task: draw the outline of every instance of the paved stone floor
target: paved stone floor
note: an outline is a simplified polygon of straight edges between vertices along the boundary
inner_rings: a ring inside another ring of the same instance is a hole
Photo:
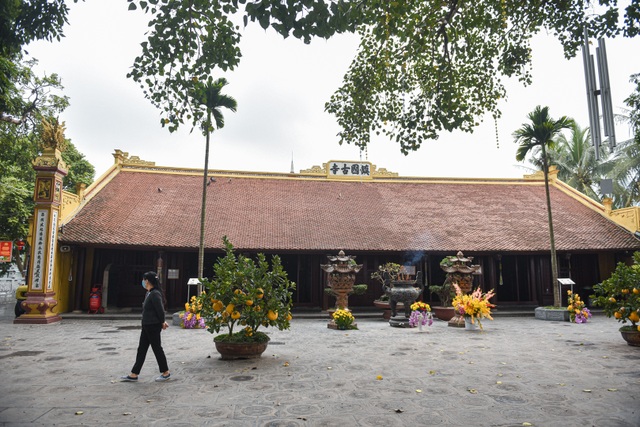
[[[485,332],[474,332],[450,327],[439,321],[425,331],[391,328],[383,319],[358,319],[359,330],[339,331],[327,329],[325,320],[295,318],[289,331],[268,331],[272,340],[261,360],[221,361],[213,346],[211,333],[201,330],[183,330],[174,326],[162,334],[173,378],[164,384],[152,381],[159,372],[151,350],[138,383],[119,383],[118,376],[128,373],[133,362],[139,333],[139,320],[67,320],[51,325],[13,325],[11,316],[0,317],[0,425],[20,426],[85,425],[333,426],[636,426],[640,425],[640,348],[628,346],[618,333],[618,323],[601,315],[582,325],[522,318],[501,317],[485,323]]]

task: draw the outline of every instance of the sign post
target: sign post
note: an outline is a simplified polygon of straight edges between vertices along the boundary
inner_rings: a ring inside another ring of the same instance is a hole
[[[11,262],[12,258],[12,256],[13,242],[9,241],[0,241],[0,262],[7,262],[7,263]]]
[[[562,296],[562,286],[570,286],[571,292],[573,295],[573,285],[575,285],[575,283],[572,279],[568,278],[558,278],[558,284],[560,287],[560,293]]]

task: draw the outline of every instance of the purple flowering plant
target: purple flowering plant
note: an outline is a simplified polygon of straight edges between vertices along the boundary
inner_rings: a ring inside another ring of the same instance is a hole
[[[185,311],[180,313],[181,327],[185,329],[203,329],[206,327],[204,318],[202,318],[200,313],[202,309],[201,303],[197,300],[196,296],[192,296],[190,302],[185,303]]]
[[[411,309],[412,311],[409,320],[409,326],[414,327],[431,326],[433,323],[433,318],[429,304],[422,302],[418,301],[411,305]]]
[[[579,295],[574,293],[570,290],[567,291],[568,297],[568,305],[567,309],[570,314],[570,321],[580,324],[581,323],[587,323],[587,320],[592,317],[590,310],[586,307],[584,302],[581,299]]]

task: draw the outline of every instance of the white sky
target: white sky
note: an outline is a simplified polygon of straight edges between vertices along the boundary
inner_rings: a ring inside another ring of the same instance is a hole
[[[243,30],[241,46],[243,57],[237,70],[224,75],[229,82],[225,92],[238,100],[238,112],[225,112],[225,127],[213,134],[209,168],[216,169],[289,172],[293,153],[295,172],[333,160],[360,160],[358,147],[338,145],[338,128],[334,116],[324,112],[324,104],[339,86],[357,47],[357,38],[352,35],[337,36],[328,41],[314,40],[309,46],[294,38],[285,40],[271,31],[265,32],[255,22]],[[91,0],[75,4],[68,2],[71,10],[63,41],[54,43],[38,42],[28,46],[29,53],[40,61],[39,71],[59,73],[72,104],[61,117],[67,127],[66,135],[96,168],[96,178],[113,164],[112,151],[119,149],[162,166],[204,168],[204,138],[196,128],[190,135],[188,126],[173,135],[160,126],[160,112],[145,99],[140,88],[126,76],[144,38],[148,17],[140,12],[128,12],[126,0]],[[585,86],[581,54],[569,61],[564,58],[559,41],[541,34],[533,43],[534,85],[524,88],[516,81],[507,84],[508,98],[501,107],[504,116],[498,121],[499,148],[493,119],[489,117],[473,134],[459,132],[443,134],[438,141],[428,141],[416,152],[403,156],[395,143],[381,138],[373,139],[368,151],[368,161],[404,176],[483,177],[521,177],[526,171],[515,160],[516,147],[511,134],[527,120],[526,115],[537,105],[549,106],[553,119],[565,115],[576,119],[581,126],[588,127]],[[624,99],[634,90],[628,76],[640,72],[640,42],[638,38],[606,40],[614,111],[620,114]],[[629,139],[629,129],[623,125],[617,128],[617,140]],[[596,53],[593,40],[591,52]]]

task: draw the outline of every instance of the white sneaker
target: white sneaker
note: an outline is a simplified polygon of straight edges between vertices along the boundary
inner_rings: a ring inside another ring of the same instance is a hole
[[[159,377],[155,378],[155,382],[162,382],[170,380],[171,374],[166,375],[168,376],[160,375]]]

